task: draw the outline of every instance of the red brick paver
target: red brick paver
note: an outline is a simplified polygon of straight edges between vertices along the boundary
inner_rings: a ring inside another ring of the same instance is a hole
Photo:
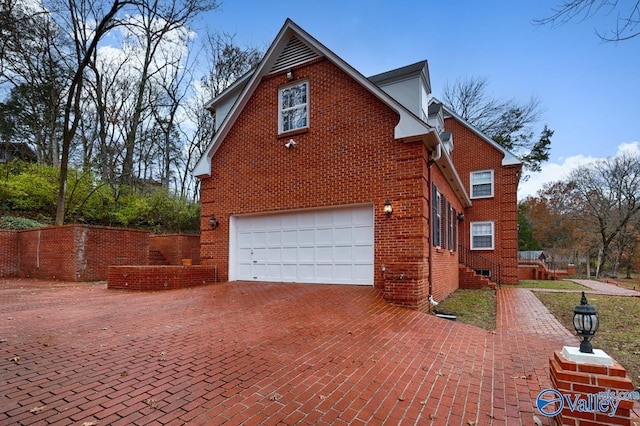
[[[117,425],[316,424],[533,425],[535,397],[549,385],[547,362],[553,351],[578,341],[555,320],[528,289],[498,289],[498,330],[489,331],[389,305],[371,287],[253,283],[233,283],[154,293],[109,292],[104,285],[14,280],[0,282],[0,425],[78,424]]]

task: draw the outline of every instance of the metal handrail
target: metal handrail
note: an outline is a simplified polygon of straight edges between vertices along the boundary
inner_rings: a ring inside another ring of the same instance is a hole
[[[499,287],[501,283],[501,265],[498,263],[486,258],[466,247],[459,245],[458,248],[459,258],[459,262],[473,270],[477,273],[488,277],[491,281],[495,282]],[[489,275],[486,274],[488,270]]]

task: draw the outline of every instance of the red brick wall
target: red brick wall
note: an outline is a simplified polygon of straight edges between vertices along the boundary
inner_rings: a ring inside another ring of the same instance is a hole
[[[444,121],[446,129],[453,132],[454,149],[452,155],[454,164],[469,195],[471,195],[470,182],[470,172],[490,169],[494,169],[494,197],[488,198],[472,199],[472,207],[466,210],[460,234],[460,242],[470,249],[470,222],[494,221],[494,250],[479,250],[475,252],[493,261],[501,264],[502,284],[518,284],[518,269],[517,250],[518,246],[517,223],[517,187],[519,179],[520,166],[502,166],[503,153],[492,147],[469,129],[453,118],[449,118]]]
[[[138,291],[151,291],[176,289],[196,286],[215,282],[216,274],[215,268],[202,266],[111,266],[108,271],[108,289],[122,289]]]
[[[14,277],[19,275],[18,235],[18,232],[11,230],[0,230],[0,277]]]
[[[149,232],[127,229],[72,225],[57,227],[50,227],[20,231],[18,235],[18,248],[20,263],[20,276],[28,277],[77,281],[97,281],[106,279],[108,267],[114,265],[136,264],[141,265],[147,264],[149,245]]]
[[[168,262],[172,265],[182,265],[182,259],[192,259],[194,265],[200,264],[200,239],[199,235],[178,234],[167,234],[163,235],[151,235],[149,241],[150,250],[156,250],[160,251]]]
[[[422,143],[406,143],[394,140],[394,128],[398,121],[398,115],[327,60],[322,59],[295,68],[296,80],[309,79],[309,130],[278,137],[278,88],[287,83],[284,73],[266,77],[256,90],[212,159],[212,176],[202,180],[201,255],[203,265],[218,265],[221,280],[228,279],[229,216],[238,214],[366,203],[375,205],[375,270],[374,285],[385,290],[385,297],[393,302],[412,307],[425,306],[427,290],[426,260],[428,209],[425,197],[425,149]],[[391,201],[394,211],[391,217],[383,215],[383,205],[386,198]],[[219,229],[211,230],[207,222],[212,214],[220,220]],[[297,148],[288,150],[283,145],[292,137],[297,141]],[[452,281],[442,293],[458,284]],[[388,266],[387,272],[382,272],[382,265]],[[449,274],[456,275],[457,266]],[[396,279],[403,273],[403,280]]]
[[[432,247],[433,261],[433,298],[438,302],[457,289],[459,285],[458,250],[457,245],[454,241],[455,250],[451,251],[445,248]],[[448,185],[446,179],[436,164],[432,165],[432,177],[433,181],[447,201],[451,203],[456,212],[463,212],[462,205],[455,195],[453,191]],[[458,226],[458,240],[460,240],[461,232],[463,232],[461,226],[464,222],[457,222]],[[427,212],[431,217],[431,210]],[[425,232],[428,234],[428,228]]]

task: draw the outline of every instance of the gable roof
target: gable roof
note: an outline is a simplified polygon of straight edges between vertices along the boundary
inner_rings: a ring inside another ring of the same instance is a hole
[[[399,114],[400,119],[394,130],[394,137],[405,141],[422,140],[430,145],[436,145],[439,141],[439,137],[432,127],[417,117],[393,98],[306,32],[291,20],[287,20],[255,70],[247,76],[247,80],[231,86],[232,90],[223,92],[220,96],[224,96],[233,91],[242,89],[234,104],[222,123],[212,141],[207,147],[192,172],[194,176],[202,177],[211,175],[211,159],[219,147],[259,84],[263,76],[278,72],[319,57],[325,57],[355,80],[363,87]],[[216,103],[215,99],[208,104],[209,109]]]
[[[431,103],[437,102],[441,104],[444,109],[446,115],[458,121],[490,145],[495,149],[503,154],[502,166],[521,165],[522,161],[512,153],[497,143],[492,139],[456,113],[449,107],[435,98],[432,98]]]

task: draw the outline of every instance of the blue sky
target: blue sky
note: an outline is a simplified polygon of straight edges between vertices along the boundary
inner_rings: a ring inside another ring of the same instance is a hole
[[[534,25],[532,20],[546,16],[557,3],[553,1],[527,2],[499,0],[485,1],[374,1],[360,2],[327,0],[321,2],[267,1],[226,1],[217,12],[209,14],[200,26],[235,34],[237,42],[266,49],[288,17],[366,76],[372,75],[425,59],[429,61],[433,95],[440,96],[445,85],[459,78],[488,77],[490,95],[500,98],[514,98],[524,103],[533,95],[540,100],[545,111],[540,126],[546,124],[555,131],[552,141],[551,160],[539,174],[520,186],[519,197],[533,194],[545,182],[559,179],[571,168],[595,159],[616,155],[622,150],[639,152],[640,127],[640,37],[619,43],[603,43],[595,34],[595,28],[605,31],[615,24],[615,13],[554,27]]]

